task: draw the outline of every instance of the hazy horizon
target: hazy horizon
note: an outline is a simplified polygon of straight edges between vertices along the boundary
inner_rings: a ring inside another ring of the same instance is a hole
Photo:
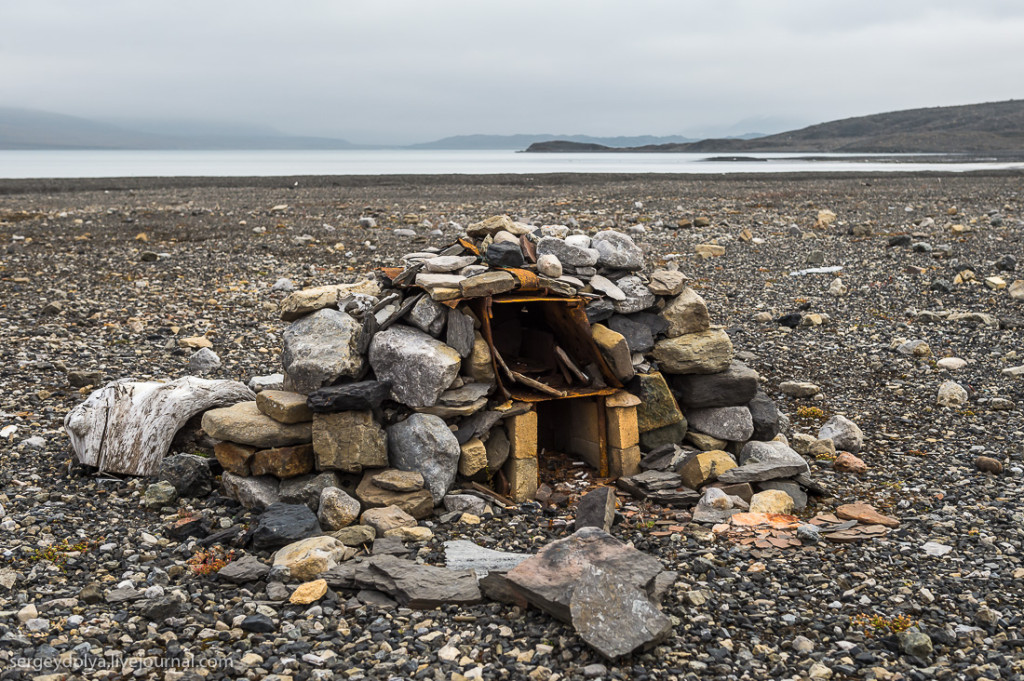
[[[109,122],[183,122],[276,130],[289,135],[337,137],[358,144],[413,144],[459,135],[568,134],[602,137],[642,135],[702,137],[779,132],[821,122],[894,110],[1020,99],[1017,65],[1024,62],[1024,5],[1004,0],[824,3],[801,0],[730,0],[705,6],[655,0],[625,4],[607,1],[458,3],[398,1],[352,5],[313,0],[286,9],[263,0],[153,5],[116,0],[81,3],[65,0],[5,5],[5,38],[0,50],[0,86],[6,106],[41,110]]]

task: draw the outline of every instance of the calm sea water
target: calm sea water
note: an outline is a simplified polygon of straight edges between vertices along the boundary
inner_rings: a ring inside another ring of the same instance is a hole
[[[505,150],[465,151],[407,150],[269,151],[0,151],[0,178],[67,178],[90,177],[356,175],[417,174],[529,174],[570,172],[587,173],[738,173],[881,171],[890,172],[929,170],[958,172],[987,169],[1024,168],[1024,163],[985,162],[951,163],[892,162],[858,156],[856,161],[843,154],[824,155],[826,160],[808,161],[791,154],[749,154],[745,156],[764,160],[723,161],[705,160],[720,155],[702,154],[525,154]]]

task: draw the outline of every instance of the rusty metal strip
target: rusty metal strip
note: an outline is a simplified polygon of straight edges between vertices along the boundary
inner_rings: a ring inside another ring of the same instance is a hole
[[[405,270],[405,268],[399,267],[382,267],[378,269],[390,280],[393,280],[400,274]]]
[[[608,477],[609,472],[607,426],[606,399],[603,395],[597,398],[597,419],[599,455],[599,473],[601,477]]]
[[[460,238],[458,242],[461,246],[472,253],[478,257],[481,255],[479,250],[472,241],[464,238]]]
[[[539,276],[535,273],[528,270],[517,268],[505,268],[505,270],[513,275],[517,280],[519,290],[528,291],[534,291],[542,289]]]

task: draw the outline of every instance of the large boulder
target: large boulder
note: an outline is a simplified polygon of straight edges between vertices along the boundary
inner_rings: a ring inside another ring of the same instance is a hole
[[[753,432],[753,421],[749,410],[744,406],[738,407],[719,407],[703,409],[694,409],[686,410],[685,414],[690,428],[719,439],[730,441],[744,441],[749,440]]]
[[[434,500],[432,495],[428,489],[418,489],[403,491],[388,488],[374,482],[379,476],[389,474],[385,471],[367,471],[360,482],[355,491],[356,498],[361,502],[364,509],[379,508],[394,506],[416,519],[423,519],[433,514]],[[422,484],[422,476],[418,475]],[[382,481],[385,486],[389,483]]]
[[[623,270],[639,270],[644,267],[643,252],[628,235],[614,230],[605,230],[593,235],[591,242],[591,247],[599,252],[597,265],[604,268]]]
[[[648,595],[653,593],[655,580],[664,570],[657,558],[642,552],[620,541],[600,528],[587,527],[578,530],[568,537],[548,544],[534,556],[522,562],[506,574],[508,579],[530,604],[565,622],[572,622],[571,605],[573,593],[581,583],[587,569],[592,566],[613,573],[617,582],[633,587]]]
[[[312,428],[310,423],[282,424],[259,411],[255,401],[238,402],[232,406],[209,410],[202,416],[202,428],[211,438],[243,444],[263,449],[309,443],[312,439]]]
[[[659,372],[652,372],[647,374],[638,374],[636,378],[639,385],[638,396],[641,402],[637,407],[638,427],[641,434],[678,423],[684,419],[678,404],[663,375]]]
[[[699,375],[692,374],[675,376],[672,380],[672,386],[681,405],[685,407],[696,408],[723,407],[745,405],[755,398],[758,386],[758,373],[742,363],[733,361],[725,371],[719,373]]]
[[[328,488],[342,488],[343,484],[341,477],[335,471],[327,471],[314,475],[307,475],[295,477],[282,481],[279,488],[280,501],[291,504],[297,504],[302,503],[308,506],[315,513],[318,509],[322,492]]]
[[[799,472],[810,472],[807,464],[803,457],[784,443],[776,441],[765,442],[753,440],[745,444],[741,450],[738,458],[741,465],[757,463],[776,463],[799,466],[803,466],[804,470]]]
[[[458,440],[442,419],[434,415],[416,413],[403,421],[388,427],[388,437],[391,465],[402,470],[415,471],[421,474],[434,500],[435,505],[440,504],[455,479],[461,452]]]
[[[694,291],[687,287],[679,295],[672,298],[659,315],[668,323],[667,336],[671,338],[686,334],[704,331],[710,328],[710,317],[705,301]]]
[[[687,334],[659,341],[656,345],[653,353],[663,372],[677,374],[712,374],[724,371],[728,368],[733,358],[733,345],[723,329],[710,329],[710,330]]]
[[[364,371],[365,362],[360,350],[363,331],[362,325],[346,313],[337,310],[322,309],[293,323],[284,331],[282,359],[285,389],[298,393],[307,394],[340,378],[359,378]]]
[[[432,407],[458,374],[462,360],[455,350],[419,330],[401,325],[396,325],[375,335],[370,345],[369,361],[378,379],[391,383],[391,398],[413,408]]]
[[[365,468],[383,467],[388,465],[386,433],[375,420],[371,411],[349,411],[336,413],[315,413],[313,422],[312,433],[317,470],[338,470],[351,473],[359,473]]]

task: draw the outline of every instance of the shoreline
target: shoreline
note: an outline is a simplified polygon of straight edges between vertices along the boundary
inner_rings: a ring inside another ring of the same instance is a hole
[[[473,186],[585,186],[618,184],[636,182],[722,183],[755,181],[767,184],[792,181],[895,180],[934,178],[992,178],[1024,177],[1024,168],[1018,169],[987,169],[956,171],[922,170],[898,171],[843,171],[756,173],[536,173],[329,175],[238,176],[177,176],[46,178],[0,178],[0,195],[55,193],[90,191],[118,191],[202,188],[312,189],[338,187],[343,188],[358,188],[419,185],[428,186],[468,185]]]

